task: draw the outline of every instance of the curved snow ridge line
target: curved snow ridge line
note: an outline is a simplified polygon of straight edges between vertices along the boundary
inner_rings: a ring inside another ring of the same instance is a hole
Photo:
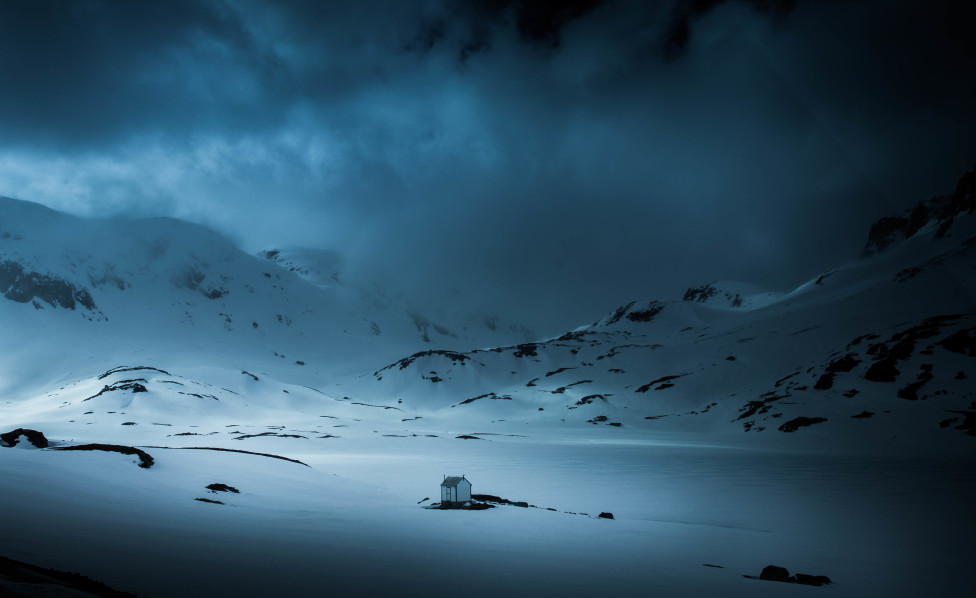
[[[233,449],[216,447],[178,447],[156,446],[146,446],[143,448],[182,450],[211,450],[216,451],[240,453],[266,457],[278,459],[300,464],[307,467],[312,467],[307,464],[299,460],[277,455],[256,452],[237,449]]]

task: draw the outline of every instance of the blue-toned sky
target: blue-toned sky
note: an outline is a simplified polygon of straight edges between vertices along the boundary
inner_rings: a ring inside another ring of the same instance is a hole
[[[783,289],[858,255],[871,221],[933,194],[951,191],[959,175],[976,164],[976,48],[970,36],[975,12],[966,1],[618,0],[533,1],[525,0],[314,2],[255,0],[139,2],[14,0],[0,3],[0,193],[78,214],[108,216],[173,216],[210,225],[249,251],[284,243],[336,249],[387,271],[400,285],[437,295],[452,288],[552,331],[589,321],[628,299],[679,296],[685,287],[717,279],[743,279]]]

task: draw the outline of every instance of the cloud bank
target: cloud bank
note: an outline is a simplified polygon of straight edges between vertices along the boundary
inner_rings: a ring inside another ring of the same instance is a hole
[[[588,321],[624,301],[642,297],[674,297],[686,287],[717,278],[746,279],[782,289],[856,255],[871,221],[926,196],[950,190],[959,174],[976,163],[976,123],[970,106],[976,86],[976,51],[962,26],[974,13],[965,2],[674,1],[651,3],[626,0],[318,3],[261,1],[125,3],[92,0],[84,3],[14,2],[0,6],[0,192],[81,215],[174,216],[213,226],[249,251],[284,243],[337,249],[380,270],[410,291],[438,295],[450,289],[552,332]]]

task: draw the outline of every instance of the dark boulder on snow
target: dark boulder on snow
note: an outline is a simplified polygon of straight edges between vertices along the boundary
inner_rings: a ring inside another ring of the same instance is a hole
[[[220,492],[226,492],[239,493],[239,490],[237,488],[221,483],[212,483],[205,487],[213,493]]]
[[[600,518],[609,519],[613,520],[614,518],[613,514],[609,512],[601,512],[598,517]]]
[[[789,582],[795,582],[795,578],[793,578],[789,575],[789,571],[785,568],[773,565],[769,565],[764,568],[760,574],[759,579],[768,581]]]
[[[194,500],[207,503],[213,504],[224,505],[225,503],[221,501],[207,498],[201,498],[195,498]]]
[[[6,433],[0,434],[0,438],[7,447],[12,447],[18,444],[20,436],[24,436],[30,444],[38,448],[47,448],[49,443],[44,434],[38,431],[30,429],[19,428]]]

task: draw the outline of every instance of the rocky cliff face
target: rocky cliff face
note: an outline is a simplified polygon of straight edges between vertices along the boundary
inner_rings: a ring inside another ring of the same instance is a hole
[[[973,213],[976,208],[976,167],[963,175],[952,194],[934,197],[917,203],[913,208],[900,215],[881,218],[872,225],[867,242],[862,253],[862,257],[869,257],[883,251],[897,242],[913,236],[930,223],[936,223],[937,227],[935,238],[939,239],[948,235],[958,217]]]
[[[0,292],[8,299],[22,303],[31,302],[37,310],[42,308],[41,301],[53,307],[60,307],[73,310],[79,306],[90,311],[98,311],[89,290],[82,286],[77,286],[57,276],[44,274],[27,269],[23,264],[9,259],[0,259]]]

